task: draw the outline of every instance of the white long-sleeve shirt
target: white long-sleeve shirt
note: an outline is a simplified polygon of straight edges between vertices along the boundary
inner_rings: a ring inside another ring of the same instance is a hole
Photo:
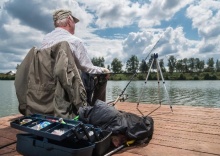
[[[59,27],[54,30],[46,35],[44,38],[40,49],[42,49],[50,47],[62,41],[67,41],[69,44],[72,51],[73,55],[74,56],[77,68],[85,72],[93,74],[98,74],[102,73],[102,72],[101,68],[93,65],[89,57],[86,49],[84,45],[81,40],[64,29]]]

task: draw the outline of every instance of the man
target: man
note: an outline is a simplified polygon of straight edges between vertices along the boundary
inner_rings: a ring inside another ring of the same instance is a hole
[[[86,49],[84,45],[80,39],[75,36],[74,37],[75,28],[75,24],[80,21],[75,17],[72,15],[71,11],[67,10],[61,10],[54,11],[53,18],[55,28],[52,32],[48,33],[44,38],[41,47],[41,49],[47,48],[53,46],[53,45],[62,41],[67,41],[69,44],[72,51],[73,56],[76,63],[77,68],[83,72],[90,74],[105,74],[110,72],[107,68],[98,67],[93,65],[89,57]],[[99,87],[95,92],[93,98],[93,101],[95,101],[94,99],[99,99],[103,101],[105,101],[105,97],[106,91],[105,92],[106,84],[106,83]]]

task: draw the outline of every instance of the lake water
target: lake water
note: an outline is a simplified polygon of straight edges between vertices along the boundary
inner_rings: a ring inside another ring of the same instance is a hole
[[[160,96],[163,104],[169,104],[168,96],[165,91],[165,88],[166,87],[170,100],[173,105],[188,105],[195,106],[212,107],[216,107],[220,108],[220,81],[165,81],[165,86],[160,82],[158,87],[158,81],[147,81],[145,84],[145,81],[132,81],[125,91],[124,93],[128,95],[128,99],[126,101],[132,102],[136,102],[140,99],[140,103],[149,103],[158,104],[159,98],[158,94]],[[19,113],[18,112],[18,103],[15,91],[14,85],[14,81],[8,81],[0,80],[0,117]],[[109,81],[107,87],[107,101],[115,100],[125,87],[129,81]],[[157,93],[160,89],[160,94]],[[142,97],[140,96],[143,91]]]

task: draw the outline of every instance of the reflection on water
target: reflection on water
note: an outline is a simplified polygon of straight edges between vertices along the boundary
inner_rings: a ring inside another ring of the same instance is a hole
[[[215,107],[220,107],[220,81],[165,81],[165,85],[169,94],[170,99],[172,104],[179,105],[190,105],[194,106]],[[158,96],[159,94],[161,96],[162,104],[169,104],[168,98],[164,89],[162,81],[160,82],[158,90],[158,81],[147,81],[145,85],[145,81],[132,81],[125,91],[124,93],[129,95],[126,101],[133,102],[138,102],[140,97],[140,103],[149,103],[158,104],[160,99]],[[0,80],[0,117],[18,113],[18,103],[15,91],[14,85],[14,81],[6,81]],[[120,95],[123,90],[129,81],[109,81],[107,87],[107,101],[112,101],[116,99],[118,95]]]
[[[220,107],[220,81],[165,81],[165,85],[169,95],[172,104],[179,105],[190,105],[194,106],[215,107]],[[165,88],[162,82],[159,83],[159,87],[157,81],[147,81],[145,85],[145,81],[132,81],[124,93],[129,95],[127,101],[132,102],[138,102],[140,97],[140,103],[153,103],[158,104],[160,99],[162,100],[162,104],[169,104],[169,100],[167,95],[165,91]],[[128,81],[108,81],[107,101],[114,100],[125,87]]]

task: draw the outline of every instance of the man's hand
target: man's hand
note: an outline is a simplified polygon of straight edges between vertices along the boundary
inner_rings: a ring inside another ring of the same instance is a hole
[[[108,80],[110,76],[110,71],[106,68],[101,68],[102,72],[105,74],[107,74],[106,77]]]

